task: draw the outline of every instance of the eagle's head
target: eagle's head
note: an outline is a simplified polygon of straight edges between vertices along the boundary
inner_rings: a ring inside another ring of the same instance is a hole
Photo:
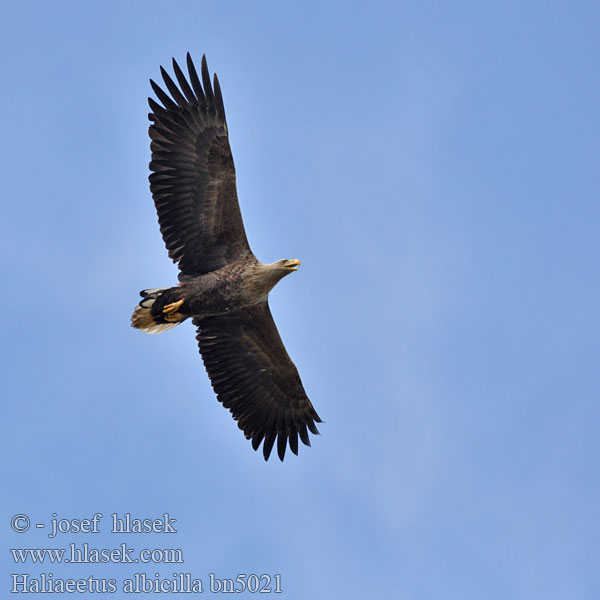
[[[284,259],[277,262],[278,267],[282,269],[287,275],[293,271],[297,271],[298,269],[297,267],[301,264],[300,260],[296,259]]]
[[[294,271],[297,271],[300,264],[299,259],[283,259],[269,264],[261,264],[259,268],[260,269],[261,277],[264,281],[268,283],[270,289],[280,280]]]

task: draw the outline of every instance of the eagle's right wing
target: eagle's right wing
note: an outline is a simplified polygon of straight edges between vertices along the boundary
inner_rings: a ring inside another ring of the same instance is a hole
[[[216,73],[214,77],[214,92],[211,83],[206,60],[203,55],[201,71],[202,84],[188,52],[187,59],[189,82],[174,59],[173,66],[179,88],[161,66],[161,72],[170,96],[151,80],[151,85],[162,106],[150,97],[148,101],[153,112],[148,117],[153,122],[149,129],[152,154],[150,185],[158,216],[161,232],[171,258],[179,265],[181,280],[216,270],[229,263],[253,256],[247,240],[237,197],[234,162],[230,149],[222,95]]]
[[[219,401],[230,411],[247,438],[252,440],[253,449],[257,450],[263,440],[263,456],[268,459],[276,438],[278,455],[283,460],[288,442],[293,454],[298,454],[298,436],[305,445],[310,445],[307,429],[314,434],[319,434],[314,422],[322,422],[305,392],[298,373],[283,344],[271,314],[268,303],[265,302],[230,314],[200,318],[194,318],[200,352]]]

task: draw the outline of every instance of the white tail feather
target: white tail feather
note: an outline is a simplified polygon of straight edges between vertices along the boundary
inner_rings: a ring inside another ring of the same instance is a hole
[[[151,309],[157,297],[165,290],[170,289],[165,287],[163,288],[153,288],[141,291],[141,294],[144,298],[134,310],[131,320],[132,326],[150,334],[159,334],[178,325],[182,321],[172,322],[156,323],[151,314]]]
[[[151,315],[150,308],[152,304],[149,306],[138,306],[136,307],[132,316],[132,326],[150,334],[158,334],[174,327],[180,323],[178,322],[155,323]]]

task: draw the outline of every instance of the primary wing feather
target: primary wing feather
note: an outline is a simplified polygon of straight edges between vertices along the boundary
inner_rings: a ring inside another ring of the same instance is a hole
[[[152,153],[150,186],[158,215],[161,232],[170,256],[180,267],[180,280],[198,276],[220,268],[231,262],[253,256],[247,240],[237,197],[234,163],[230,148],[221,90],[215,74],[213,91],[205,57],[203,57],[201,70],[202,84],[189,54],[187,60],[189,82],[174,59],[173,67],[178,86],[161,66],[161,74],[170,96],[152,80],[151,85],[160,103],[149,97],[151,125],[149,129]]]
[[[266,302],[230,314],[194,319],[200,352],[219,401],[230,411],[247,438],[251,440],[255,451],[263,441],[263,455],[267,461],[276,440],[279,458],[283,460],[288,442],[293,453],[298,454],[298,436],[305,445],[310,445],[308,430],[314,434],[319,434],[314,422],[322,422],[305,392],[298,373],[284,346],[272,317],[268,304]]]

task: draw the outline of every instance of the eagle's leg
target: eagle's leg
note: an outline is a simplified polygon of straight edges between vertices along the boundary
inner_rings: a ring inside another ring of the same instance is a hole
[[[164,319],[168,322],[176,322],[181,320],[186,317],[177,311],[182,305],[184,301],[182,298],[181,300],[165,305],[162,311],[165,315]]]
[[[163,307],[162,312],[166,314],[174,313],[175,312],[180,308],[184,301],[182,298],[181,300],[168,304]]]

